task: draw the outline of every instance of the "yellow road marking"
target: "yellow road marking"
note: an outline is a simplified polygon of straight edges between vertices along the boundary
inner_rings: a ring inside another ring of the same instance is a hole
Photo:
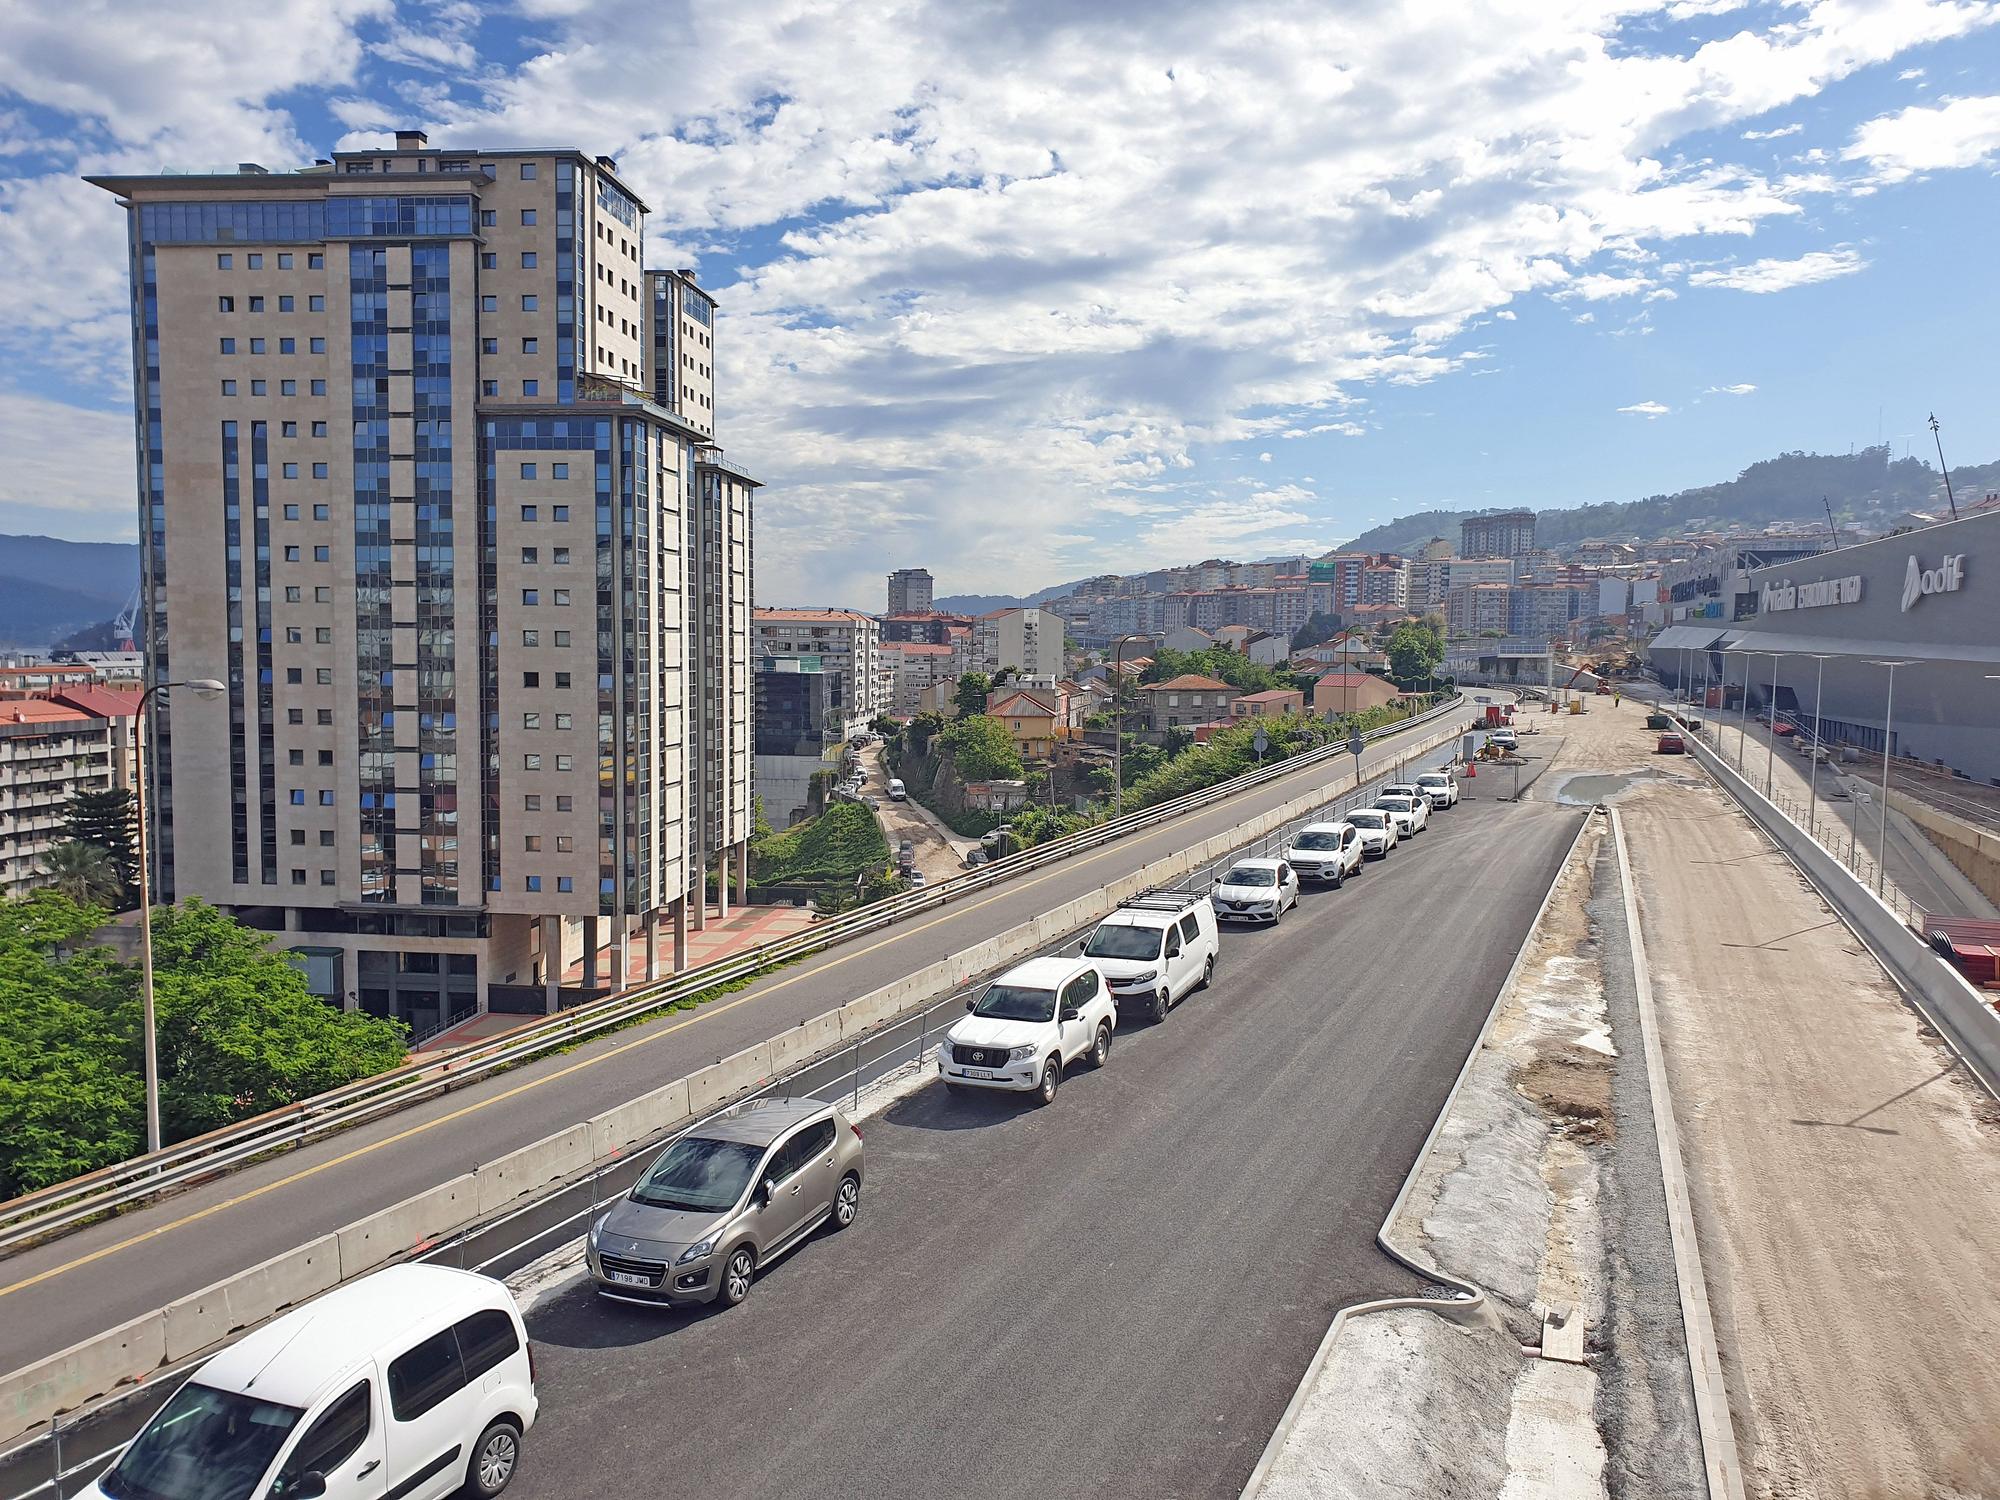
[[[1101,849],[1071,862],[1066,860],[1016,885],[1009,881],[989,896],[966,903],[949,905],[937,916],[912,928],[898,929],[868,945],[841,952],[826,963],[748,992],[731,1001],[701,1005],[683,1021],[651,1030],[647,1034],[448,1113],[91,1252],[51,1268],[0,1287],[2,1298],[201,1221],[211,1216],[629,1052],[696,1023],[809,978],[817,978],[841,964],[1018,893],[1114,853],[1130,851],[1116,839]]]

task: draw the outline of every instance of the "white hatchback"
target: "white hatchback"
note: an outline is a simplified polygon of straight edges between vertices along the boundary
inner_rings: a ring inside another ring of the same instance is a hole
[[[1400,841],[1400,830],[1397,823],[1388,813],[1376,808],[1356,808],[1348,814],[1347,820],[1359,833],[1366,858],[1384,858]]]
[[[1399,832],[1405,837],[1412,837],[1427,826],[1429,811],[1428,800],[1420,796],[1397,795],[1385,793],[1377,797],[1374,805],[1398,823]]]
[[[1418,775],[1416,785],[1432,804],[1433,809],[1448,809],[1456,806],[1461,794],[1457,781],[1447,772],[1433,772]]]
[[[1285,911],[1297,905],[1299,884],[1297,874],[1286,860],[1273,858],[1251,858],[1237,861],[1211,893],[1211,902],[1218,920],[1276,924]]]

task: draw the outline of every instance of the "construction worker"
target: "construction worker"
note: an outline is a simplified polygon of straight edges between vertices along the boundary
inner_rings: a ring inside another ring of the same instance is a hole
[[[1622,700],[1622,691],[1615,688],[1613,692],[1614,704],[1614,708],[1618,707]]]

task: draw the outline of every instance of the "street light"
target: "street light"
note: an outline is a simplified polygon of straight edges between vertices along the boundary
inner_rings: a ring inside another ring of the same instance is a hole
[[[1890,661],[1871,661],[1870,664],[1887,668],[1889,673],[1887,693],[1885,703],[1881,796],[1881,805],[1879,809],[1878,852],[1876,890],[1878,897],[1882,894],[1886,855],[1886,822],[1890,768],[1890,745],[1893,717],[1894,674],[1897,667],[1913,664],[1913,659]]]
[[[1816,839],[1816,785],[1817,769],[1823,750],[1821,708],[1823,700],[1823,663],[1834,654],[1804,653],[1816,661],[1816,684],[1813,741],[1810,757],[1809,782],[1809,802],[1807,828],[1808,834]]]
[[[1772,652],[1772,685],[1769,703],[1770,715],[1769,731],[1767,735],[1767,773],[1766,800],[1773,800],[1775,751],[1777,720],[1776,697],[1777,699],[1779,661],[1782,653]]]
[[[1114,644],[1112,681],[1114,732],[1114,817],[1122,816],[1123,779],[1122,774],[1122,711],[1122,650],[1127,643],[1147,638],[1134,635],[1120,636]]]
[[[134,734],[134,763],[138,835],[137,842],[141,920],[142,1019],[144,1052],[144,1079],[147,1153],[157,1153],[162,1146],[152,947],[150,877],[145,796],[144,739],[148,699],[181,686],[205,700],[227,691],[224,683],[213,679],[193,679],[153,684],[142,693],[136,710]]]
[[[1748,649],[1731,646],[1731,650],[1744,649],[1744,670],[1743,699],[1739,716],[1739,736],[1738,767],[1739,775],[1744,774],[1745,752],[1747,741],[1747,724],[1751,663],[1751,654]]]

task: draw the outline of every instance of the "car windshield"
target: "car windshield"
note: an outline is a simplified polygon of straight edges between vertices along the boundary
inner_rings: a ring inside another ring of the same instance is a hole
[[[765,1148],[748,1143],[686,1136],[669,1147],[631,1191],[632,1200],[646,1206],[676,1210],[719,1212],[736,1204],[749,1184]]]
[[[1293,844],[1295,848],[1308,851],[1321,850],[1337,850],[1340,846],[1340,838],[1337,833],[1320,831],[1308,831],[1300,835]]]
[[[1383,826],[1383,816],[1380,812],[1364,811],[1358,811],[1350,816],[1350,821],[1360,828],[1379,829]]]
[[[1420,778],[1418,785],[1428,787],[1443,787],[1448,785],[1448,779],[1442,775],[1428,775]]]
[[[1407,811],[1411,808],[1409,799],[1402,797],[1380,797],[1375,805],[1379,808],[1390,811]]]
[[[1163,929],[1122,924],[1108,924],[1097,927],[1083,951],[1087,957],[1114,959],[1152,959],[1160,954]]]
[[[190,1382],[182,1386],[99,1481],[101,1492],[114,1500],[248,1500],[302,1414],[301,1409],[262,1401]]]
[[[1272,869],[1255,866],[1240,866],[1230,871],[1223,881],[1224,885],[1250,887],[1267,887],[1276,885],[1276,873]]]
[[[999,983],[988,988],[975,1007],[973,1014],[982,1017],[1005,1020],[1033,1022],[1049,1022],[1055,1017],[1056,991]]]

